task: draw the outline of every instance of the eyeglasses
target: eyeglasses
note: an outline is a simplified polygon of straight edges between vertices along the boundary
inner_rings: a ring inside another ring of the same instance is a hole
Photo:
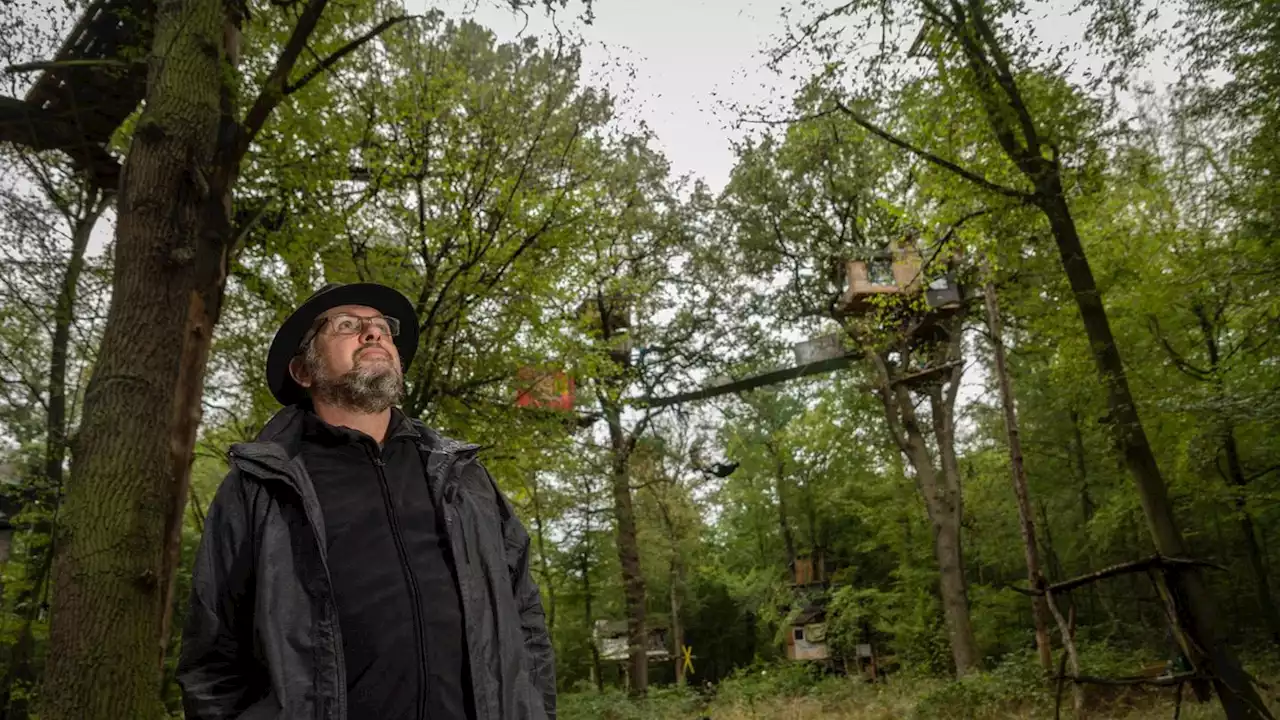
[[[327,317],[317,328],[317,333],[327,323],[334,334],[343,336],[363,333],[366,326],[370,326],[378,330],[380,334],[393,337],[398,336],[400,329],[399,319],[383,316],[363,317],[345,313],[337,313]]]
[[[367,325],[375,328],[381,335],[395,337],[399,335],[400,323],[396,318],[383,316],[363,317],[346,313],[336,313],[322,319],[304,338],[299,347],[300,354],[327,324],[334,334],[340,336],[349,336],[363,333]]]

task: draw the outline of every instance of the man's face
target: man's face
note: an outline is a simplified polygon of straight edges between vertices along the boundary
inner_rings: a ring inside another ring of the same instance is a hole
[[[380,412],[398,403],[403,394],[403,380],[398,352],[388,328],[388,320],[371,307],[346,304],[329,310],[318,319],[314,335],[302,354],[291,363],[290,371],[301,386],[309,390],[313,398],[351,410],[370,413]]]

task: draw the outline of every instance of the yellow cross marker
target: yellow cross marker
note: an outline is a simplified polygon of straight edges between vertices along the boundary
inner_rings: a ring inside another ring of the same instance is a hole
[[[692,649],[691,646],[683,646],[684,663],[684,667],[689,674],[694,674],[694,668],[691,657],[691,653]]]

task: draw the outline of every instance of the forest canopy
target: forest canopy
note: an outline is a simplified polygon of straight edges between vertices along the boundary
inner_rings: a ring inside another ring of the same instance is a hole
[[[468,16],[388,2],[108,3],[123,17],[104,57],[71,58],[83,6],[0,0],[0,453],[0,718],[182,717],[175,671],[194,555],[232,443],[252,440],[279,407],[263,379],[267,349],[283,318],[326,282],[380,282],[412,301],[421,326],[402,409],[445,434],[482,445],[481,459],[531,535],[531,573],[541,589],[565,719],[645,708],[656,717],[767,717],[804,695],[868,707],[867,679],[890,715],[1012,717],[1070,707],[1079,715],[1212,699],[1231,718],[1269,717],[1280,672],[1280,622],[1269,550],[1280,529],[1280,253],[1277,248],[1280,159],[1280,6],[1236,1],[1012,3],[978,0],[800,3],[775,16],[753,71],[777,90],[762,104],[726,104],[733,165],[723,186],[678,170],[621,81],[604,82],[591,64],[592,19],[610,3],[508,2],[556,29],[507,39]],[[30,99],[58,87],[109,94],[91,110]]]

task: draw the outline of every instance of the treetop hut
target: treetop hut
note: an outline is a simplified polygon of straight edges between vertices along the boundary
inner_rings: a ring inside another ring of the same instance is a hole
[[[933,257],[927,263],[913,238],[908,237],[891,243],[887,249],[866,251],[840,262],[842,272],[838,273],[843,291],[837,303],[837,313],[844,315],[862,314],[877,306],[875,298],[888,295],[905,297],[916,295],[923,289],[927,306],[935,311],[959,306],[962,298],[949,262],[947,272],[930,277],[929,272]]]
[[[62,150],[102,188],[117,188],[122,166],[108,149],[113,134],[136,108],[145,94],[147,74],[146,53],[150,43],[154,3],[147,0],[96,0],[90,3],[54,58],[6,68],[8,72],[38,72],[42,73],[23,99],[0,96],[0,142],[11,142],[37,150]]]

